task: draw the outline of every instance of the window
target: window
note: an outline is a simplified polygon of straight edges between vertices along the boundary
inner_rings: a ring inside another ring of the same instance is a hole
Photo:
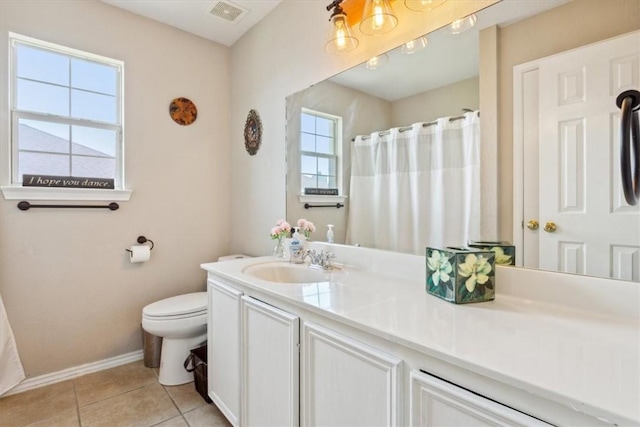
[[[11,78],[10,82],[11,104],[11,187],[22,186],[23,174],[113,179],[115,190],[124,190],[123,139],[123,109],[122,88],[123,62],[18,35],[11,33],[10,37],[11,45]]]
[[[340,175],[340,151],[342,144],[342,118],[340,117],[306,109],[302,109],[301,118],[300,152],[301,194],[332,195],[339,195],[341,190]]]

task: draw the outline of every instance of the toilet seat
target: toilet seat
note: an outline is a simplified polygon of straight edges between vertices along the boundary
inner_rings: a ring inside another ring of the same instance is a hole
[[[143,312],[143,318],[158,320],[167,319],[167,320],[180,319],[198,316],[206,314],[208,301],[207,296],[207,292],[198,292],[180,295],[164,299],[150,304],[144,307]]]

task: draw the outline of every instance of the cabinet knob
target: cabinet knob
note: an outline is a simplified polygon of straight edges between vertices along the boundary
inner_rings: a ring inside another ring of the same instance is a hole
[[[552,233],[556,231],[556,224],[552,222],[547,222],[543,228],[545,232]]]
[[[530,220],[527,224],[527,227],[531,230],[536,230],[539,228],[539,224],[538,221],[534,220]]]

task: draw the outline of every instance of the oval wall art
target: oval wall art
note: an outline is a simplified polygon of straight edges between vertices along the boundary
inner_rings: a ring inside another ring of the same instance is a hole
[[[249,111],[246,121],[244,129],[244,133],[245,147],[247,151],[250,155],[255,155],[260,147],[261,143],[262,133],[262,124],[259,116],[257,112],[253,109]]]

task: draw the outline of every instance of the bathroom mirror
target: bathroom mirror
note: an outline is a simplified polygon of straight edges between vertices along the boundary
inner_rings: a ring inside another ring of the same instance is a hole
[[[387,52],[388,60],[384,66],[374,71],[368,70],[362,64],[295,94],[287,97],[287,217],[291,219],[306,218],[314,222],[318,230],[312,238],[323,240],[327,224],[335,224],[336,243],[344,243],[347,221],[348,197],[342,209],[331,208],[305,209],[300,193],[299,148],[299,108],[322,109],[326,105],[343,105],[344,158],[342,191],[349,195],[349,141],[355,136],[449,116],[457,116],[463,113],[462,108],[479,109],[479,30],[495,25],[503,28],[535,15],[535,19],[527,20],[526,25],[554,25],[558,23],[545,17],[546,10],[563,6],[567,1],[526,2],[505,0],[478,13],[478,22],[476,28],[452,38],[446,27],[427,35],[428,45],[423,51],[410,55],[401,55],[400,48]],[[500,187],[498,239],[514,241],[512,223],[516,221],[512,217],[512,187],[503,182],[512,179],[512,150],[501,148],[498,178]],[[425,91],[432,91],[433,104],[398,109],[400,114],[389,113],[389,104]],[[593,15],[595,7],[604,7],[587,0],[574,0],[565,7],[571,7],[574,15],[583,7],[589,9],[586,13]],[[512,100],[498,97],[500,117],[509,114]],[[500,137],[510,143],[513,132],[510,121],[501,125],[510,129],[501,129]],[[422,63],[408,61],[420,61],[427,52],[444,54],[445,61],[431,58]],[[568,46],[564,50],[579,46],[574,40],[568,43],[558,42],[559,46]],[[536,58],[545,56],[543,48],[531,53]],[[612,32],[603,31],[601,39],[610,38]],[[512,66],[498,71],[502,73],[513,73]],[[506,81],[512,86],[511,75]],[[402,83],[403,87],[396,87],[395,83]],[[496,120],[490,116],[484,120]],[[373,103],[374,98],[383,100]],[[591,43],[596,40],[590,40],[582,44]],[[448,70],[446,64],[454,65]]]

